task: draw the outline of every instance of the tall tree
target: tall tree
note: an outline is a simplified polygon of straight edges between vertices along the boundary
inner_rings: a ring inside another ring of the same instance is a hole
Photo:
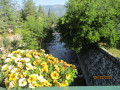
[[[8,31],[13,30],[17,27],[17,23],[18,19],[16,18],[18,18],[16,14],[18,13],[16,12],[14,7],[14,3],[12,3],[12,0],[0,0],[0,35],[1,39],[0,37],[1,40],[0,40],[2,44],[3,50],[5,45],[6,47],[4,48],[7,48],[8,44],[9,41],[10,43],[10,40],[7,41],[6,37],[6,33],[8,33]]]
[[[51,11],[49,7],[48,13],[48,17],[52,18],[51,17]]]
[[[44,10],[40,4],[39,7],[38,12],[38,16],[39,16],[44,18],[46,15],[45,11]]]
[[[26,20],[28,15],[29,17],[30,15],[36,17],[37,13],[37,10],[34,4],[33,0],[24,0],[24,6],[22,12],[22,16],[23,20]]]

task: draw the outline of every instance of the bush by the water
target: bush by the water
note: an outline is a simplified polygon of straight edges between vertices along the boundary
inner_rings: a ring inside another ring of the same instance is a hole
[[[1,75],[0,81],[1,79],[1,84],[4,83],[5,87],[8,88],[14,88],[18,89],[23,88],[30,88],[41,87],[58,86],[68,86],[70,82],[72,82],[76,76],[77,72],[75,65],[69,64],[62,60],[57,60],[59,59],[54,57],[50,54],[45,54],[45,52],[42,48],[39,52],[35,50],[20,50],[14,51],[10,54],[6,55],[4,55],[0,58],[3,60],[3,65],[0,66],[1,70],[0,73],[1,73],[0,77]]]

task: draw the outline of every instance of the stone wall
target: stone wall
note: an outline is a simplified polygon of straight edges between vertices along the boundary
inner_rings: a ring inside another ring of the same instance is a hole
[[[93,48],[88,51],[84,53],[86,54],[81,54],[77,55],[78,57],[79,63],[81,67],[81,69],[84,75],[86,82],[87,85],[92,86],[101,86],[116,85],[120,85],[120,59],[117,58],[112,55],[105,50],[100,48]]]

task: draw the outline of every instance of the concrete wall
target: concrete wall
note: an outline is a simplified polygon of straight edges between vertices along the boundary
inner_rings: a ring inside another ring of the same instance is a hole
[[[105,50],[100,48],[92,48],[92,49],[86,52],[83,52],[86,54],[81,54],[77,55],[81,69],[83,73],[86,80],[86,84],[90,86],[101,86],[116,85],[120,85],[120,59],[117,58],[112,55]],[[109,77],[110,76],[112,77]]]

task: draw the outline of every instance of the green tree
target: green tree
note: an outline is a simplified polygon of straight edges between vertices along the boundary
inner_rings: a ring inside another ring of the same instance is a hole
[[[57,24],[59,19],[58,15],[57,17],[56,14],[52,13],[51,15],[52,21],[53,24]]]
[[[0,32],[5,32],[9,30],[7,29],[15,29],[13,28],[17,26],[17,21],[16,23],[17,19],[15,11],[14,4],[10,2],[12,1],[10,0],[0,0],[0,27],[1,31]]]
[[[49,7],[48,13],[48,17],[51,17],[51,11]]]
[[[36,20],[36,18],[32,16],[28,16],[27,18],[27,22],[26,20],[24,24],[23,27],[24,25],[23,36],[23,42],[26,44],[24,48],[31,49],[36,49],[41,48],[42,44],[42,41],[43,39],[46,35],[45,31],[44,33],[43,23],[44,25],[43,20],[41,17],[38,17]]]
[[[0,37],[1,39],[0,40],[2,48],[4,49],[5,46],[6,49],[10,49],[11,44],[10,46],[11,42],[10,39],[7,39],[9,35],[10,37],[11,35],[12,34],[7,31],[12,30],[14,31],[18,25],[18,22],[19,20],[17,16],[18,16],[16,11],[14,7],[15,5],[16,4],[11,1],[13,0],[0,0]]]
[[[39,5],[38,14],[38,16],[43,17],[43,18],[46,17],[46,14],[44,10],[41,5]]]
[[[36,17],[37,13],[37,10],[34,4],[33,0],[24,0],[24,6],[22,12],[22,16],[23,20],[26,20],[28,15],[29,17],[30,15]]]
[[[66,13],[61,19],[59,23],[60,32],[62,37],[62,41],[64,41],[65,42],[67,47],[72,48],[72,49],[78,51],[76,52],[80,52],[81,48],[87,48],[90,46],[88,45],[94,44],[100,42],[105,42],[110,46],[115,46],[117,42],[118,38],[118,33],[116,28],[118,27],[120,14],[120,0],[69,0],[69,1],[66,5],[67,10]]]

